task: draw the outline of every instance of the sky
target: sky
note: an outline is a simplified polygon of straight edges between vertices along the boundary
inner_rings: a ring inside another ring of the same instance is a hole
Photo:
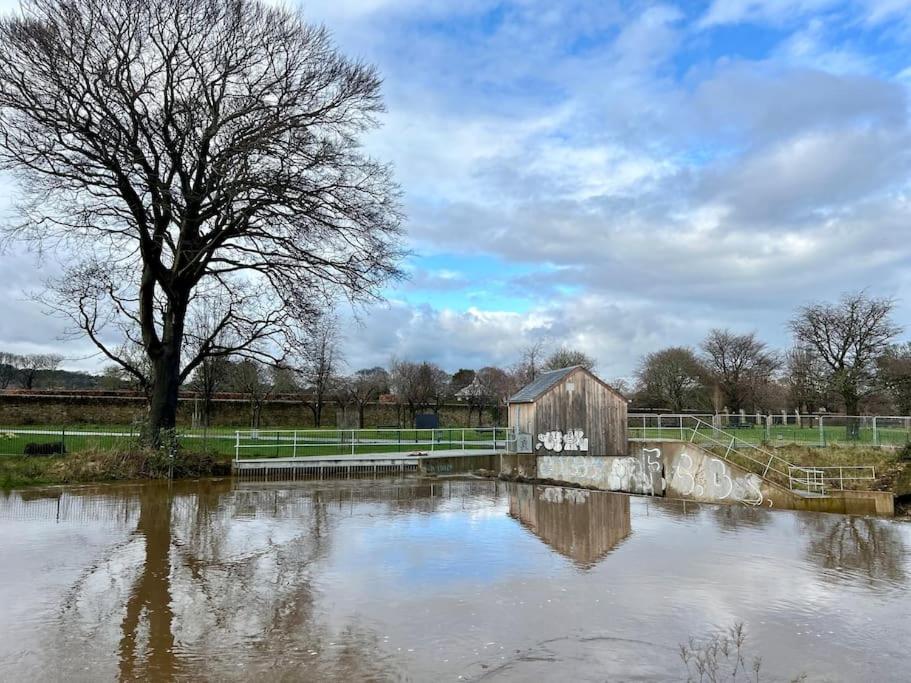
[[[306,18],[327,25],[343,53],[376,64],[383,77],[387,112],[364,146],[372,156],[392,164],[403,192],[409,279],[384,291],[387,302],[345,317],[345,353],[350,369],[388,363],[392,357],[434,361],[449,370],[513,364],[524,346],[537,340],[579,348],[597,359],[597,373],[608,379],[632,376],[642,354],[672,345],[696,346],[713,326],[755,333],[777,349],[789,345],[788,320],[797,306],[859,289],[896,299],[895,321],[911,330],[911,128],[908,121],[911,80],[911,0],[721,0],[671,3],[553,0],[315,0],[301,6]],[[67,367],[97,369],[104,364],[85,341],[60,341],[65,325],[28,297],[55,268],[53,256],[42,262],[19,246],[0,256],[0,349],[19,352],[56,351],[67,356]],[[16,185],[0,181],[0,209],[14,201]]]

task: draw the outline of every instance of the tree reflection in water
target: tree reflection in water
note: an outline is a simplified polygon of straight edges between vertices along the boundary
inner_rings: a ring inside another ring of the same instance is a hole
[[[892,585],[906,581],[904,559],[906,551],[902,538],[893,525],[874,518],[836,515],[802,514],[798,519],[802,535],[807,538],[807,557],[817,566],[824,570],[823,577],[829,581],[860,581],[875,589],[883,580]]]
[[[389,677],[395,666],[382,651],[378,636],[358,623],[343,624],[337,633],[319,621],[310,580],[313,564],[327,552],[331,522],[329,507],[338,503],[336,492],[232,491],[229,482],[213,482],[186,492],[148,485],[136,488],[131,503],[139,512],[132,538],[117,544],[75,584],[61,616],[61,630],[69,635],[60,644],[73,646],[105,631],[102,621],[121,613],[119,643],[109,645],[118,652],[120,680],[168,680],[210,676],[245,679],[262,672],[295,678],[370,679]],[[74,652],[60,652],[65,661],[79,660]],[[141,547],[141,561],[129,559]]]

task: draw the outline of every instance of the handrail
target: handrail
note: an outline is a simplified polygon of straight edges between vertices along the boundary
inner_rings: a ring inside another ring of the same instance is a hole
[[[822,467],[797,465],[766,449],[692,415],[677,415],[676,425],[661,428],[671,432],[680,431],[681,436],[688,431],[688,442],[696,444],[708,444],[710,448],[717,449],[719,457],[752,470],[765,479],[779,480],[783,484],[786,480],[789,490],[808,493],[824,494],[828,487],[844,490],[844,481],[875,480],[875,469],[871,466],[846,466]],[[732,454],[738,456],[736,461],[732,459]],[[852,476],[859,472],[863,476]],[[830,470],[833,474],[828,476]]]

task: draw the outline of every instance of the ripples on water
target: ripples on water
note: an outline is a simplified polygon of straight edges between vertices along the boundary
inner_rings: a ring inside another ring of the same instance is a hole
[[[911,642],[908,588],[911,525],[889,520],[702,505],[568,489],[477,481],[421,481],[382,481],[233,484],[229,481],[79,488],[0,495],[0,680],[280,679],[297,680],[525,680],[684,679],[687,673],[678,653],[680,643],[744,623],[748,654],[761,656],[763,680],[787,679],[803,672],[822,680],[907,680]]]

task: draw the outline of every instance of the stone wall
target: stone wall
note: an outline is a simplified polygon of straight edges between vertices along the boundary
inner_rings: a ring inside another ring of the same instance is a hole
[[[104,396],[31,394],[18,393],[14,394],[0,394],[0,426],[46,425],[63,426],[84,424],[107,425],[126,425],[142,420],[147,411],[144,398],[137,396]],[[303,401],[275,400],[263,404],[260,427],[310,427],[314,425],[312,412]],[[214,427],[249,427],[251,422],[251,410],[248,402],[241,399],[216,399],[210,425]],[[394,404],[376,403],[368,406],[365,412],[365,427],[395,427],[408,424],[409,416],[407,409]],[[440,412],[440,425],[446,427],[468,427],[468,407],[463,404],[445,405]],[[190,427],[194,422],[194,412],[198,412],[199,405],[193,398],[180,400],[177,423]],[[337,426],[337,405],[330,403],[323,408],[323,426]],[[490,414],[484,414],[484,426],[493,426]],[[471,426],[477,425],[477,412],[471,415]]]

